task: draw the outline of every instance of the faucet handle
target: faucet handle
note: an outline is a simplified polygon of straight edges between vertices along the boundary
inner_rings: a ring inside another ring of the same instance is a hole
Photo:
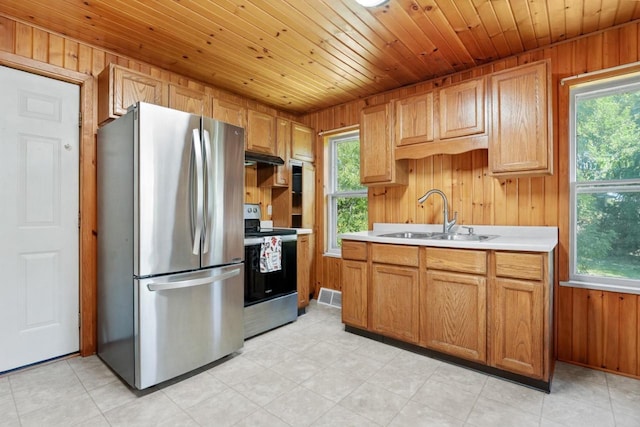
[[[465,226],[461,226],[461,228],[467,229],[469,235],[473,235],[474,233],[474,229],[473,227]]]
[[[454,216],[452,220],[448,222],[445,215],[444,233],[449,233],[456,223],[457,221],[457,216],[458,212],[456,211],[454,211]]]

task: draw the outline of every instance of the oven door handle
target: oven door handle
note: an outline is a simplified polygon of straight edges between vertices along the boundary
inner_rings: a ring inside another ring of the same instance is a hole
[[[238,268],[233,270],[216,276],[182,281],[170,282],[163,283],[159,282],[155,283],[151,283],[147,285],[149,291],[158,291],[179,289],[211,284],[217,281],[222,281],[239,275],[241,270],[242,269]]]
[[[244,239],[244,246],[259,245],[261,245],[264,241],[264,237],[249,237]],[[298,235],[295,234],[291,235],[286,235],[280,236],[283,243],[297,241],[297,236]],[[267,237],[274,237],[272,236],[264,236]]]

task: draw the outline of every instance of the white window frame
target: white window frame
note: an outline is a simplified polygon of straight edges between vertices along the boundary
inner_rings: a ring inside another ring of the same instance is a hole
[[[640,179],[613,180],[607,181],[590,181],[578,182],[576,176],[577,145],[576,140],[576,123],[577,119],[576,102],[580,100],[584,100],[623,92],[632,89],[640,91],[640,74],[611,79],[597,83],[585,84],[570,88],[570,118],[569,122],[570,160],[570,212],[569,225],[570,229],[569,258],[569,282],[562,285],[594,289],[634,293],[640,295],[640,280],[578,274],[577,269],[577,198],[579,194],[617,192],[640,192]]]
[[[326,197],[327,195],[327,227],[326,231],[327,239],[327,247],[326,251],[328,254],[341,255],[341,248],[337,246],[338,239],[337,236],[337,200],[341,198],[368,197],[368,192],[366,188],[356,191],[337,191],[337,173],[336,169],[337,161],[337,145],[342,142],[359,138],[360,134],[359,130],[357,130],[332,136],[327,138],[328,142],[328,166],[327,170],[328,174]]]

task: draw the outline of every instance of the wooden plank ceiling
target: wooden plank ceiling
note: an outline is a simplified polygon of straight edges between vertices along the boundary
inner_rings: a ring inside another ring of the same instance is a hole
[[[477,65],[640,18],[640,0],[390,0],[382,6],[367,9],[349,0],[1,0],[0,13],[166,69],[294,113],[307,113],[377,93],[470,68]]]

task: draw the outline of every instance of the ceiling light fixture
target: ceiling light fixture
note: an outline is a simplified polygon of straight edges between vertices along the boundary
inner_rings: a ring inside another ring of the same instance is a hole
[[[357,3],[365,7],[376,7],[381,5],[387,2],[389,0],[356,0]]]

